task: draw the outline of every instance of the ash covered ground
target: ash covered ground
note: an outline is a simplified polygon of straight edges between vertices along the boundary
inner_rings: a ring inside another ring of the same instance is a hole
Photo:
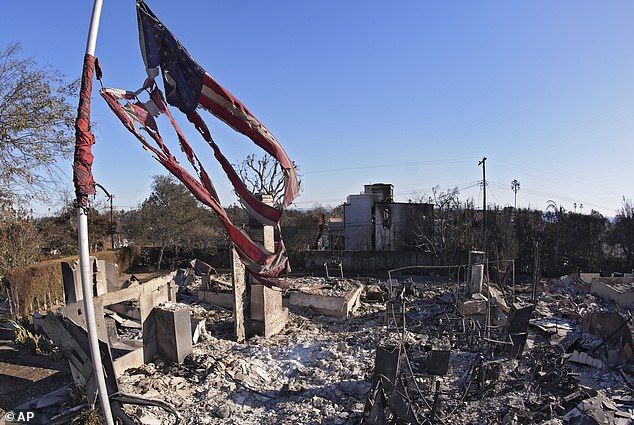
[[[268,338],[253,337],[243,344],[233,342],[233,312],[196,301],[196,281],[180,291],[180,300],[191,305],[192,316],[206,319],[206,330],[182,365],[155,358],[155,362],[128,370],[119,379],[121,391],[164,400],[172,404],[186,424],[292,424],[425,423],[456,424],[585,423],[628,424],[632,422],[634,370],[628,360],[623,338],[602,338],[590,332],[593,319],[604,314],[619,314],[631,333],[630,310],[588,293],[590,288],[576,277],[541,281],[522,353],[513,353],[505,327],[510,310],[528,306],[532,296],[530,286],[502,287],[493,283],[483,291],[488,302],[467,296],[463,285],[443,279],[401,275],[390,283],[375,279],[345,280],[363,286],[365,290],[351,318],[331,318],[308,309],[291,309],[288,322],[282,333]],[[128,407],[127,412],[141,423],[174,423],[174,417],[158,407]],[[323,290],[337,286],[337,279],[292,278],[291,287],[322,285]],[[465,301],[475,308],[466,313]],[[450,354],[444,365],[442,352]]]

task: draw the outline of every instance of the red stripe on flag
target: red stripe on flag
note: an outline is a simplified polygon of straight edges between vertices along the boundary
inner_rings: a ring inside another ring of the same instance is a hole
[[[278,286],[284,288],[287,283],[275,278],[282,272],[288,269],[288,260],[284,254],[284,248],[282,244],[278,244],[274,253],[270,252],[251,240],[244,232],[234,226],[211,189],[198,181],[182,167],[178,163],[162,140],[155,120],[142,103],[128,104],[127,110],[118,102],[118,98],[113,92],[106,90],[101,90],[102,95],[112,110],[130,132],[134,134],[145,147],[154,154],[156,159],[185,185],[198,200],[213,209],[218,215],[222,223],[244,262],[254,270],[253,275],[261,275],[262,283]],[[161,149],[151,146],[145,138],[140,134],[132,119],[132,115],[139,122]],[[179,137],[181,143],[187,143],[185,139]],[[206,176],[201,164],[201,172]],[[193,159],[197,160],[194,153]]]
[[[218,160],[241,200],[249,206],[249,211],[255,214],[259,221],[271,225],[277,225],[281,217],[281,211],[273,207],[262,202],[251,193],[221,151],[212,138],[208,128],[198,113],[195,111],[187,116],[189,120],[196,128],[214,151],[214,157]]]
[[[291,203],[299,193],[298,180],[295,171],[294,165],[279,143],[260,121],[251,114],[245,106],[217,83],[206,73],[203,77],[203,86],[210,90],[224,101],[224,105],[206,95],[204,89],[199,98],[199,104],[216,116],[221,119],[237,131],[248,137],[255,143],[280,162],[287,178],[286,186],[285,199],[287,205]],[[238,115],[246,116],[250,122]],[[251,123],[255,124],[260,130],[253,127]]]

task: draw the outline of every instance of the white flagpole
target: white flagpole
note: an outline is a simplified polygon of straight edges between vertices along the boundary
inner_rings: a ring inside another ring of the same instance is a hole
[[[86,325],[91,355],[102,412],[106,425],[114,425],[104,374],[101,358],[95,316],[93,298],[93,288],[91,276],[91,268],[89,256],[87,208],[89,204],[83,205],[78,198],[77,203],[78,237],[80,268]],[[94,56],[103,0],[94,0],[92,14],[85,54]]]

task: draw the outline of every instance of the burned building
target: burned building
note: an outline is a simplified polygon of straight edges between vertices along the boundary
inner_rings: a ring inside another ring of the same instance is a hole
[[[348,251],[399,251],[412,249],[416,230],[425,227],[426,223],[433,223],[433,204],[425,203],[403,203],[394,201],[394,188],[392,184],[377,183],[364,186],[364,190],[361,194],[349,195],[343,209],[343,216],[341,222],[330,222],[330,233],[336,235],[343,234],[344,244],[344,249]]]

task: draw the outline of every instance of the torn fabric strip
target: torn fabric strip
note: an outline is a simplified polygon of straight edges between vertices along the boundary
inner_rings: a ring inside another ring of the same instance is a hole
[[[73,181],[77,200],[83,207],[88,204],[87,196],[95,194],[95,183],[92,173],[92,166],[94,157],[91,151],[91,147],[95,142],[95,138],[91,131],[90,122],[90,98],[92,90],[92,82],[95,66],[95,57],[86,53],[84,60],[80,93],[80,98],[75,125],[75,146],[73,168]]]
[[[150,94],[152,108],[166,115],[176,131],[181,148],[198,174],[198,180],[177,163],[176,159],[165,144],[160,134],[155,120],[146,104],[140,102],[120,104],[120,100],[130,100],[135,97],[133,93],[115,89],[102,89],[100,93],[111,109],[124,125],[162,165],[183,183],[199,201],[213,209],[220,219],[235,247],[241,260],[256,279],[265,285],[286,288],[286,283],[277,278],[282,274],[291,271],[282,241],[276,244],[274,252],[268,251],[261,245],[253,241],[246,233],[234,226],[221,205],[215,190],[204,168],[193,151],[167,108],[159,89],[155,87]],[[135,122],[139,123],[142,129],[147,132],[159,148],[150,144],[135,126]]]

